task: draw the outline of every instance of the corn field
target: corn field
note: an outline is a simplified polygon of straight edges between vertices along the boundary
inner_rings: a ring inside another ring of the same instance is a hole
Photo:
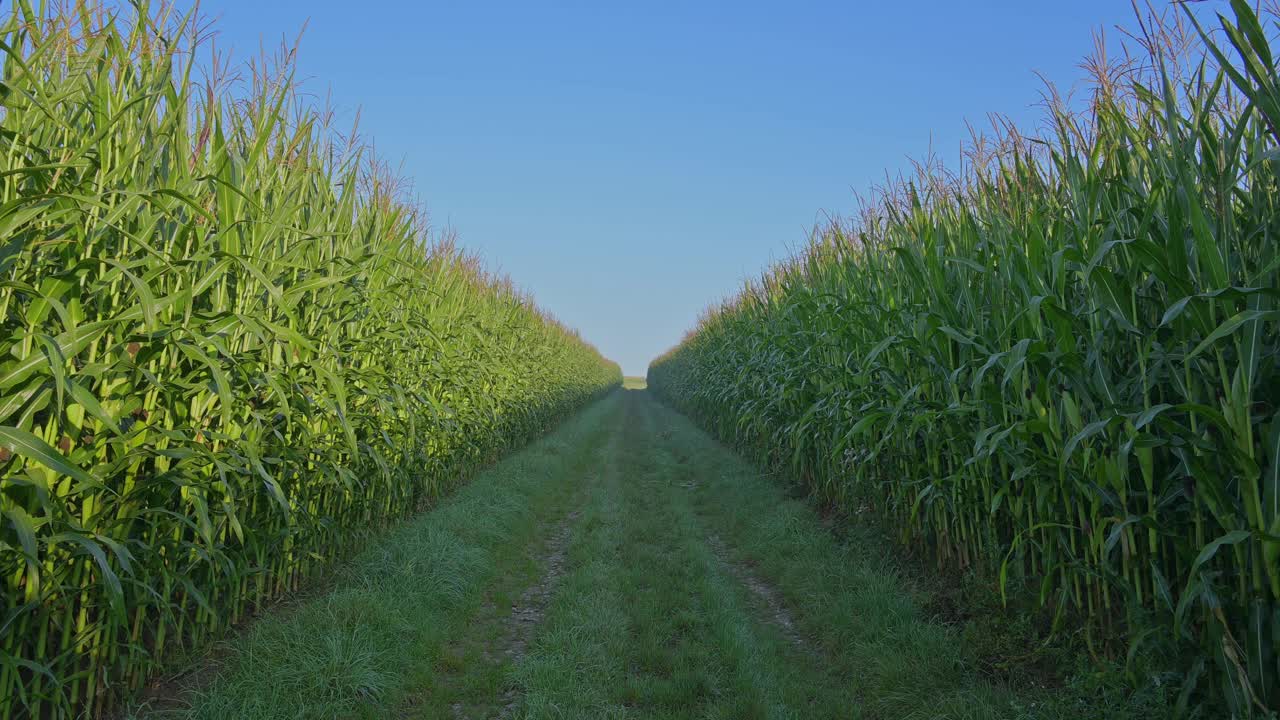
[[[621,380],[619,368],[447,242],[432,242],[421,213],[373,158],[299,97],[288,56],[248,64],[236,78],[221,61],[198,62],[201,26],[173,8],[138,3],[110,13],[90,1],[53,9],[19,0],[0,26],[0,427],[0,718],[97,715],[149,679],[161,662],[201,648],[384,525],[426,505],[471,470],[527,439]]]
[[[1097,59],[1087,109],[1051,104],[1043,137],[1024,136],[1010,126],[972,146],[963,172],[948,175],[933,164],[875,195],[859,218],[820,227],[806,250],[708,313],[680,345],[650,365],[649,382],[659,395],[729,441],[807,483],[817,496],[851,511],[874,510],[900,530],[903,541],[930,548],[942,567],[985,569],[1001,592],[1026,586],[1062,630],[1080,625],[1094,652],[1127,661],[1138,675],[1143,657],[1163,657],[1177,667],[1179,709],[1209,708],[1238,717],[1263,717],[1280,709],[1280,339],[1277,331],[1280,260],[1280,81],[1273,46],[1280,23],[1235,0],[1228,15],[1213,18],[1177,7],[1139,36],[1140,51],[1120,59]]]

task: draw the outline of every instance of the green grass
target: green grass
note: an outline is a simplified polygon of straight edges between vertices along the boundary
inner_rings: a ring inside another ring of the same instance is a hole
[[[860,717],[1033,718],[1146,718],[1169,713],[1167,697],[1132,697],[1123,690],[1098,684],[1081,658],[1063,654],[1056,658],[1074,663],[1054,668],[1058,685],[1052,692],[1041,689],[1031,674],[984,675],[981,653],[993,651],[985,637],[974,637],[969,627],[980,623],[1005,621],[1001,616],[973,618],[965,622],[936,615],[935,585],[901,560],[897,546],[873,524],[846,517],[834,531],[829,521],[818,515],[809,499],[789,495],[793,480],[767,475],[696,428],[691,421],[661,406],[652,411],[668,433],[664,449],[674,460],[676,486],[694,480],[691,504],[707,531],[716,533],[733,552],[733,557],[774,588],[792,612],[797,628],[814,641],[827,675],[846,679],[845,692],[858,703]],[[1003,649],[1010,652],[999,660],[1015,663],[1036,649],[1023,637],[1024,644]]]
[[[956,577],[972,572],[997,589],[989,601],[1024,603],[1050,619],[1052,632],[1125,669],[1134,687],[1181,691],[1180,712],[1199,706],[1210,715],[1269,717],[1280,708],[1280,495],[1280,275],[1280,74],[1272,48],[1280,23],[1236,0],[1210,36],[1196,30],[1205,7],[1179,3],[1161,21],[1145,20],[1147,43],[1117,64],[1098,59],[1083,111],[1053,105],[1038,138],[1003,127],[974,144],[956,175],[928,168],[870,198],[860,218],[821,227],[804,250],[708,313],[681,344],[651,364],[648,387],[718,436],[847,514],[874,513],[905,543]]]
[[[340,568],[327,593],[264,616],[241,634],[221,645],[209,658],[193,666],[195,682],[175,680],[164,692],[180,699],[159,700],[134,710],[134,716],[196,720],[353,717],[382,718],[395,711],[407,717],[447,717],[450,702],[496,690],[500,678],[477,665],[469,676],[449,679],[457,644],[479,643],[496,633],[495,625],[471,622],[488,602],[510,597],[513,578],[528,578],[534,564],[526,550],[538,542],[545,518],[562,516],[598,459],[600,447],[615,426],[621,398],[614,395],[595,404],[556,431],[482,473],[434,509],[394,528]],[[425,683],[441,688],[440,679],[448,680],[447,692],[421,693]]]
[[[781,486],[642,391],[622,390],[600,402],[550,436],[487,471],[436,509],[401,526],[345,566],[330,593],[265,618],[213,656],[214,680],[188,691],[183,705],[139,716],[179,718],[455,717],[492,717],[511,701],[510,717],[535,719],[822,718],[1145,718],[1162,710],[1079,683],[1051,692],[985,677],[962,627],[938,622],[926,609],[929,599],[892,561],[890,543],[856,524],[838,539],[805,501],[787,498]],[[513,657],[502,652],[510,605],[547,572],[541,553],[548,531],[574,512],[563,573],[524,653]],[[771,606],[750,583],[767,585],[781,608]],[[790,633],[776,619],[780,611],[795,622]]]

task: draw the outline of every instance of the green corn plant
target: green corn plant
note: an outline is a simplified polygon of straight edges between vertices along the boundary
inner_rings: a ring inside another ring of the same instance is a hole
[[[251,64],[239,84],[220,81],[217,61],[200,62],[198,22],[172,5],[76,3],[48,6],[17,0],[0,26],[0,592],[0,718],[102,715],[174,657],[200,648],[387,524],[425,506],[480,465],[522,443],[622,380],[617,366],[448,242],[432,240],[422,215],[372,157],[334,131],[323,113],[299,100],[288,60]]]
[[[1154,42],[1141,63],[1100,74],[1086,112],[1051,111],[1051,136],[1029,140],[1007,130],[958,177],[926,171],[875,198],[856,222],[834,222],[816,231],[808,248],[706,315],[692,333],[649,367],[649,384],[659,396],[768,465],[789,471],[823,500],[857,511],[872,509],[900,530],[902,541],[928,546],[941,566],[989,573],[1002,589],[1024,588],[1061,623],[1080,618],[1095,653],[1123,659],[1153,655],[1173,661],[1185,679],[1172,700],[1184,712],[1197,705],[1242,718],[1280,711],[1280,387],[1279,278],[1280,78],[1270,40],[1278,28],[1238,0],[1212,33],[1189,11],[1181,24],[1204,52],[1181,54]]]

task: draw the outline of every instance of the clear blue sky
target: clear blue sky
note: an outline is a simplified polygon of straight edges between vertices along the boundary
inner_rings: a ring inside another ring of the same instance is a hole
[[[1077,64],[1092,47],[1091,30],[1132,24],[1129,3],[1121,0],[935,2],[617,3],[274,0],[203,0],[202,10],[218,19],[219,46],[243,58],[306,27],[299,64],[307,89],[322,97],[329,91],[346,118],[360,110],[362,131],[383,157],[402,164],[437,226],[456,229],[462,246],[472,249],[633,374],[643,374],[650,360],[678,341],[705,307],[796,248],[823,213],[850,214],[855,190],[863,191],[933,147],[950,163],[957,159],[966,119],[980,123],[994,110],[1030,124],[1039,120],[1040,74],[1068,87],[1083,76]]]

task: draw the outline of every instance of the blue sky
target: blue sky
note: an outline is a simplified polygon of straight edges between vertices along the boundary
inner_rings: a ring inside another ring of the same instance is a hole
[[[217,19],[218,46],[242,58],[296,34],[306,21],[299,66],[306,89],[322,98],[329,92],[343,117],[361,116],[361,131],[384,158],[401,164],[438,228],[453,227],[462,245],[477,252],[632,374],[643,374],[650,359],[677,342],[704,308],[797,247],[824,213],[851,214],[856,192],[866,190],[933,148],[949,163],[958,159],[968,120],[981,124],[991,111],[1032,126],[1039,120],[1040,74],[1068,88],[1084,75],[1077,65],[1092,46],[1092,30],[1132,24],[1129,3],[1119,0],[972,2],[581,3],[246,0],[203,0],[202,11]]]

